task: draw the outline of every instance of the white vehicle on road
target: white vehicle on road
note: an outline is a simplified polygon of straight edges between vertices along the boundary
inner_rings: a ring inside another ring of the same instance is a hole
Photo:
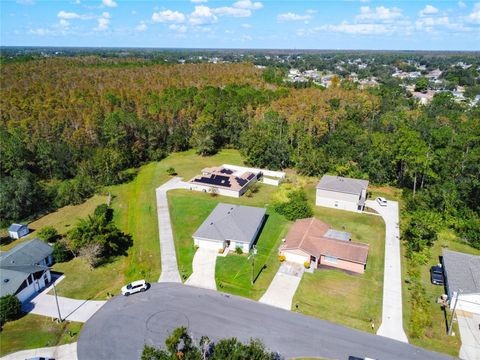
[[[149,286],[149,284],[144,280],[138,280],[126,285],[121,288],[121,291],[122,295],[127,296],[139,292],[143,292],[147,290]]]
[[[377,197],[376,200],[380,206],[387,206],[387,200],[385,198],[381,197]]]

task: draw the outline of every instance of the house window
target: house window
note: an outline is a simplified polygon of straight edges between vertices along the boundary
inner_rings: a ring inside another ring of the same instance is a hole
[[[337,258],[335,257],[330,256],[326,256],[324,257],[325,261],[326,262],[336,264],[337,262]]]
[[[339,202],[335,201],[334,206],[337,207],[338,207],[338,203]]]

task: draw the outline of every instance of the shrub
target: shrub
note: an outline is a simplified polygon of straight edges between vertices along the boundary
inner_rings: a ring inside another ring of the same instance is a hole
[[[168,175],[173,176],[177,175],[177,173],[175,169],[176,168],[170,167],[166,170],[166,171]]]
[[[279,257],[279,261],[282,262],[284,262],[286,259],[285,255],[280,255]]]
[[[310,262],[309,261],[305,261],[304,263],[304,267],[307,269],[311,268],[310,267]]]
[[[52,254],[54,258],[57,263],[65,262],[71,259],[72,255],[63,241],[57,241],[53,246],[53,252]]]
[[[46,226],[41,228],[38,232],[38,237],[42,240],[48,243],[51,243],[57,241],[59,237],[58,231],[52,226]]]
[[[243,254],[243,251],[241,247],[240,246],[236,246],[235,252],[237,253],[235,254]]]
[[[289,200],[286,202],[276,204],[274,208],[276,212],[284,216],[289,220],[294,221],[298,219],[311,217],[313,215],[313,211],[309,203],[305,191],[300,188],[295,190],[290,191],[287,195]]]
[[[21,304],[17,297],[13,295],[7,295],[0,298],[0,326],[1,326],[8,321],[16,320],[21,314]]]
[[[218,249],[218,253],[221,254],[225,253],[224,252],[224,250],[225,249],[222,248]]]

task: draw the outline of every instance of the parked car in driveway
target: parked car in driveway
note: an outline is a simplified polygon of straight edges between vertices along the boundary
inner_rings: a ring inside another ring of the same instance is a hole
[[[127,296],[139,292],[143,292],[147,290],[149,285],[145,280],[138,280],[126,285],[121,288],[121,291],[122,295]]]
[[[441,265],[435,265],[430,268],[431,282],[432,284],[437,285],[444,285],[444,278],[443,269]]]
[[[387,200],[385,198],[381,197],[377,197],[376,199],[377,203],[381,206],[387,206]]]

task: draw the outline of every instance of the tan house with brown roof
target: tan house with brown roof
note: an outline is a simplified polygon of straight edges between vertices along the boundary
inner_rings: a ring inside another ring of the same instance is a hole
[[[337,268],[351,272],[363,274],[367,261],[369,245],[350,241],[350,233],[345,232],[332,229],[330,225],[314,218],[298,219],[292,227],[287,235],[284,243],[280,249],[280,254],[285,256],[287,261],[298,263],[310,262],[315,269],[322,266]]]

